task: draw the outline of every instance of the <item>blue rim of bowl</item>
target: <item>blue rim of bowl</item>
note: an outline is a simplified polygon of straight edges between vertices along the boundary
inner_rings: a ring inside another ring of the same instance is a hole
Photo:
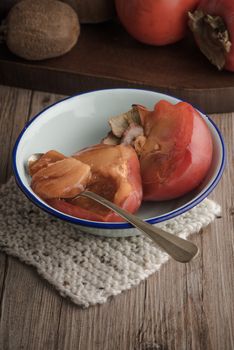
[[[50,105],[42,110],[37,114],[27,123],[20,133],[15,143],[12,153],[12,167],[16,182],[21,191],[26,195],[26,197],[38,207],[50,214],[65,221],[82,226],[83,226],[101,229],[128,229],[134,227],[130,223],[112,222],[103,222],[91,221],[70,216],[55,210],[51,207],[47,206],[42,202],[28,190],[21,180],[17,169],[16,162],[17,149],[21,139],[28,128],[37,118],[47,110],[58,104],[70,99],[84,95],[90,94],[99,91],[128,90],[133,90],[157,93],[156,91],[137,89],[130,89],[118,88],[116,89],[105,89],[76,94],[65,98]],[[150,224],[154,224],[171,219],[188,211],[205,199],[218,184],[222,176],[225,167],[226,159],[226,151],[224,141],[220,131],[211,118],[204,113],[200,111],[208,120],[213,126],[219,138],[222,148],[222,161],[218,172],[215,178],[206,191],[187,204],[177,209],[172,211],[167,214],[158,216],[158,217],[146,219],[144,221]],[[174,98],[178,101],[182,101],[174,96],[163,93],[158,93],[158,94]]]

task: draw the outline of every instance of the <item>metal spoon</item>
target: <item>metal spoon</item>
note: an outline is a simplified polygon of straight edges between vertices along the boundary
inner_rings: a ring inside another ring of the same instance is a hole
[[[196,245],[191,242],[169,233],[159,228],[145,222],[135,215],[132,214],[121,208],[115,204],[97,194],[90,191],[84,191],[70,199],[75,199],[81,196],[85,197],[90,198],[115,212],[142,232],[146,236],[149,238],[161,248],[174,259],[177,261],[185,263],[190,261],[198,255],[199,251]],[[31,164],[41,157],[42,153],[38,153],[30,156],[26,165],[27,171],[28,172],[29,165]]]

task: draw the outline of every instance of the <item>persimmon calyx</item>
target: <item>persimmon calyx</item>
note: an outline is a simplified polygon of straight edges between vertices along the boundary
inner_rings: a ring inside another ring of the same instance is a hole
[[[141,119],[141,115],[138,109],[138,105],[132,105],[132,109],[127,112],[113,117],[109,120],[109,124],[111,128],[111,130],[107,135],[102,141],[103,144],[113,145],[117,145],[122,143],[126,145],[132,145],[135,149],[135,142],[138,150],[142,144],[144,135],[144,131]]]
[[[188,25],[193,33],[202,52],[210,61],[213,64],[220,70],[224,68],[226,60],[226,55],[230,52],[231,46],[230,36],[227,28],[223,19],[219,16],[212,16],[203,12],[201,9],[199,9],[192,13],[190,12],[188,13],[189,19]]]

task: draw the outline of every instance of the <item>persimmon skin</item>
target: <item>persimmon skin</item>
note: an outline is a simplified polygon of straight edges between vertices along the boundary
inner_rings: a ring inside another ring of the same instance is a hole
[[[140,158],[141,171],[143,191],[143,200],[157,201],[174,199],[187,193],[194,189],[201,183],[208,171],[212,160],[213,147],[211,134],[209,129],[202,117],[190,104],[183,102],[173,105],[166,101],[161,101],[156,104],[154,111],[145,116],[145,130],[148,131],[147,140]]]
[[[159,46],[161,45],[165,45],[177,42],[185,36],[187,29],[187,12],[195,9],[199,1],[200,0],[115,0],[117,14],[122,24],[130,35],[142,43]]]

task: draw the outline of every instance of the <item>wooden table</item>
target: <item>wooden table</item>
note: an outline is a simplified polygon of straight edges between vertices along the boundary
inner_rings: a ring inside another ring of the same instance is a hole
[[[162,269],[143,282],[139,286],[111,299],[104,305],[81,309],[59,295],[50,285],[37,275],[35,270],[0,252],[0,350],[8,350],[27,349],[60,350],[167,350],[171,349],[182,350],[234,350],[234,177],[233,159],[234,121],[234,113],[213,115],[212,119],[218,124],[226,140],[228,155],[227,167],[220,183],[210,197],[222,205],[222,218],[218,219],[202,232],[198,233],[190,239],[199,246],[201,253],[195,262],[183,265],[170,260]],[[1,86],[0,91],[0,182],[5,183],[11,174],[10,160],[12,147],[19,132],[30,117],[47,105],[62,98],[62,96]]]

